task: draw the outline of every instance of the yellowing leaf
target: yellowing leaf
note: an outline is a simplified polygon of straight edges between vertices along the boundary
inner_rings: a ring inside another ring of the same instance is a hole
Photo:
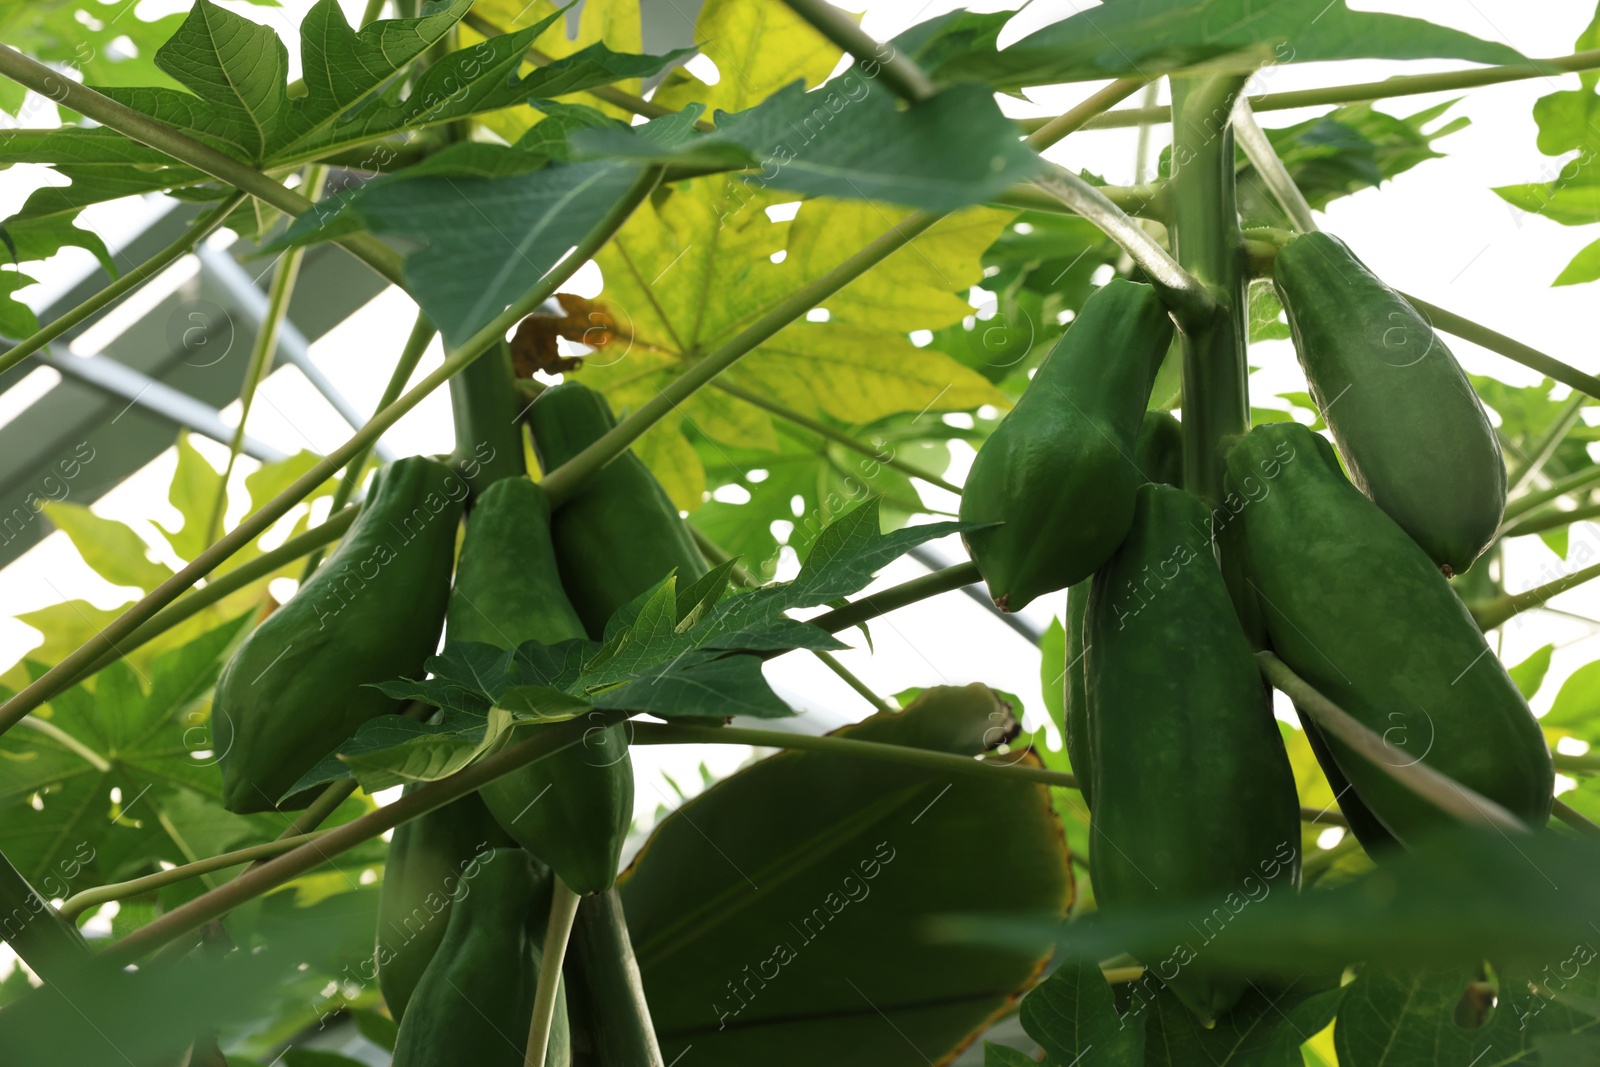
[[[553,58],[560,59],[591,45],[602,42],[617,52],[642,53],[639,0],[584,0],[576,37],[568,37],[568,18],[558,20],[535,40],[535,48]],[[559,6],[546,0],[527,3],[522,0],[476,0],[473,12],[507,33],[530,26],[555,13]],[[519,106],[485,114],[477,120],[510,143],[514,142],[544,116],[530,106]],[[593,107],[613,117],[630,120],[632,112],[585,92],[570,95],[566,101]],[[635,79],[616,82],[614,87],[637,97],[642,92],[642,83]],[[459,29],[462,45],[468,46],[484,39],[463,22]],[[525,64],[521,71],[530,70],[533,64]]]
[[[703,53],[716,64],[720,77],[713,87],[685,75],[671,77],[656,95],[657,102],[675,110],[691,102],[704,102],[708,110],[741,111],[753,107],[775,91],[795,81],[803,81],[808,88],[820,84],[837,65],[842,52],[783,4],[762,0],[706,0],[697,19],[696,34]]]
[[[95,515],[86,506],[52,502],[44,505],[44,513],[57,528],[66,534],[90,568],[114,585],[137,588],[147,593],[173,575],[171,569],[148,559],[147,545],[133,529],[122,523]]]
[[[586,361],[581,380],[605,393],[619,415],[653,398],[691,362],[714,351],[787,300],[796,290],[835,268],[871,237],[889,230],[908,215],[903,209],[867,202],[806,200],[792,221],[772,221],[766,209],[787,199],[729,174],[680,183],[668,195],[640,208],[597,258],[606,282],[600,300],[616,322],[616,339]],[[1006,212],[979,208],[957,213],[930,229],[823,303],[829,322],[794,322],[718,379],[806,416],[824,415],[848,424],[866,424],[897,413],[969,409],[1006,400],[986,379],[942,352],[910,344],[912,330],[942,328],[973,312],[963,294],[983,277],[980,257],[1012,217]],[[678,433],[686,423],[716,445],[778,450],[773,418],[767,411],[720,391],[715,383],[687,400],[658,433]],[[678,485],[673,496],[686,508],[687,492],[705,479],[693,450],[653,444],[647,461],[660,479]],[[693,465],[687,474],[665,466],[674,456]]]
[[[918,348],[903,334],[839,323],[819,324],[800,322],[785,328],[740,369],[739,381],[806,415],[824,412],[845,423],[865,424],[903,411],[962,410],[1004,402],[1004,396],[985,378],[940,351]]]
[[[706,486],[704,471],[691,445],[680,432],[668,425],[658,424],[636,442],[632,450],[655,474],[675,506],[684,511],[697,509],[701,505]]]

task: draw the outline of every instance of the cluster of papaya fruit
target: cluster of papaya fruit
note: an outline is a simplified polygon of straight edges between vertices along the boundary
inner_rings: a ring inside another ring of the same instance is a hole
[[[1554,767],[1536,720],[1447,579],[1468,569],[1493,539],[1504,510],[1507,474],[1491,424],[1463,371],[1426,321],[1335,238],[1310,232],[1280,250],[1273,275],[1312,396],[1339,449],[1298,422],[1265,423],[1222,443],[1228,478],[1225,500],[1202,500],[1184,489],[1183,428],[1166,412],[1145,410],[1175,329],[1153,288],[1116,279],[1094,293],[974,460],[961,502],[967,545],[999,608],[1015,611],[1043,593],[1067,588],[1065,741],[1091,817],[1091,863],[1098,905],[1110,915],[1141,905],[1242,897],[1264,882],[1298,889],[1300,829],[1295,783],[1254,652],[1269,649],[1320,692],[1388,742],[1397,764],[1423,762],[1538,828],[1550,817]],[[1443,826],[1450,818],[1351,747],[1328,735],[1300,708],[1301,721],[1354,833],[1375,857]],[[1213,1018],[1239,999],[1243,982],[1207,967],[1200,956],[1171,962],[1159,976],[1201,1018]],[[1240,581],[1226,581],[1217,546],[1235,554]]]
[[[631,452],[608,465],[554,512],[540,485],[525,475],[519,448],[514,466],[497,479],[465,479],[451,465],[426,457],[401,458],[379,471],[357,520],[328,559],[239,646],[218,683],[213,710],[227,808],[237,813],[304,808],[310,795],[284,796],[309,769],[373,717],[402,710],[372,684],[421,674],[446,627],[450,640],[512,648],[532,639],[549,645],[576,638],[600,638],[612,614],[675,570],[684,581],[701,577],[708,567],[660,484]],[[554,879],[580,896],[611,888],[632,818],[634,782],[621,725],[612,725],[395,830],[382,883],[377,948],[378,982],[399,1026],[395,1064],[523,1064],[523,1048],[505,1037],[528,1033]],[[540,467],[551,471],[611,429],[615,419],[604,398],[579,383],[563,383],[542,393],[526,415]],[[547,1063],[570,1062],[563,992],[556,1009]],[[465,532],[457,551],[457,531],[465,510]]]

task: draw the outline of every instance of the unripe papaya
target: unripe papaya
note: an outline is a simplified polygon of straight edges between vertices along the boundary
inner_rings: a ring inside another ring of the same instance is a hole
[[[1233,443],[1226,458],[1234,486],[1255,485],[1241,514],[1248,569],[1259,594],[1268,635],[1279,658],[1312,686],[1399,750],[1402,762],[1422,762],[1501,805],[1535,828],[1547,822],[1552,803],[1553,765],[1539,725],[1474,621],[1431,559],[1396,523],[1345,479],[1325,441],[1298,423],[1275,423],[1257,427]],[[1367,806],[1401,844],[1412,845],[1428,832],[1451,825],[1452,819],[1332,736],[1324,738],[1337,763]]]
[[[519,849],[492,850],[464,874],[466,891],[453,905],[440,945],[421,976],[398,1031],[393,1056],[394,1067],[436,1067],[452,1063],[480,1067],[522,1067],[540,969],[540,955],[551,890],[548,876],[542,877],[527,853]],[[570,1042],[563,997],[558,997],[546,1063],[554,1067],[569,1067]]]
[[[1077,317],[1038,370],[1020,400],[980,448],[961,495],[960,519],[975,523],[1001,523],[962,535],[999,608],[1014,612],[1042,594],[1065,588],[1089,576],[1110,556],[1125,535],[1132,517],[1134,496],[1143,479],[1131,458],[1155,375],[1168,349],[1174,326],[1151,286],[1115,279],[1089,297]]]
[[[245,639],[221,673],[211,713],[227,809],[239,813],[304,807],[307,795],[280,800],[303,774],[377,715],[398,711],[400,704],[370,685],[406,677],[421,677],[426,659],[436,651],[449,593],[457,529],[468,487],[449,467],[423,456],[397,460],[378,472],[363,508],[335,551],[296,592]]]
[[[590,731],[582,743],[561,750],[488,783],[479,791],[491,812],[512,838],[552,868],[568,887],[580,894],[604,891],[613,884],[633,812],[634,783],[624,723]],[[542,489],[525,478],[506,478],[484,490],[468,518],[448,618],[448,639],[513,648],[531,639],[548,645],[584,636],[584,627],[562,587],[551,537],[548,501]]]
[[[396,827],[389,845],[379,895],[375,959],[378,983],[393,1018],[400,1021],[417,983],[442,941],[453,902],[471,889],[463,876],[492,849],[515,847],[475,792]]]
[[[1449,574],[1464,572],[1493,539],[1503,517],[1508,482],[1499,443],[1479,399],[1455,358],[1429,325],[1406,300],[1370,272],[1342,241],[1321,232],[1294,237],[1277,255],[1274,278],[1291,327],[1294,345],[1316,404],[1331,431],[1354,482]]]
[[[1182,903],[1223,905],[1229,897],[1249,895],[1263,883],[1290,891],[1298,883],[1300,830],[1294,779],[1262,679],[1212,552],[1208,509],[1199,499],[1177,488],[1147,484],[1136,491],[1136,511],[1126,540],[1093,580],[1086,616],[1086,689],[1090,708],[1093,785],[1091,859],[1097,903],[1109,916],[1126,909]],[[1145,961],[1199,1017],[1209,1020],[1235,1003],[1245,987],[1245,979],[1207,970],[1202,947],[1197,960]]]
[[[1089,737],[1089,716],[1083,665],[1083,625],[1092,577],[1075,584],[1068,589],[1065,626],[1064,713],[1064,739],[1069,759],[1086,804],[1092,803],[1092,755]],[[1146,412],[1136,440],[1134,459],[1140,473],[1147,482],[1182,487],[1182,423],[1165,411],[1151,410]]]
[[[705,574],[708,568],[675,506],[645,465],[629,450],[590,477],[553,515],[551,527],[563,584],[590,637],[600,640],[613,613],[676,570],[679,589]],[[617,425],[606,398],[578,382],[565,382],[542,393],[529,410],[528,421],[541,469],[548,473],[573,457]]]

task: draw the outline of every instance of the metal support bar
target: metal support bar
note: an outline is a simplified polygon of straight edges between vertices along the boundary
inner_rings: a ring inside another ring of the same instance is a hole
[[[352,429],[359,429],[367,420],[337,389],[310,357],[308,341],[294,323],[286,318],[280,327],[274,365],[284,362],[293,363]],[[237,301],[255,329],[260,329],[268,310],[268,298],[247,272],[230,253],[201,246],[195,251],[202,268],[210,273]],[[385,461],[395,459],[394,454],[380,440],[375,447],[376,454]]]
[[[231,441],[234,429],[225,424],[218,412],[204,403],[166,384],[113,359],[94,355],[81,356],[43,351],[36,359],[68,376],[129,401],[129,407],[136,405],[197,433],[226,445]],[[263,443],[247,437],[241,449],[244,453],[262,462],[274,462],[286,458],[286,454]]]
[[[1034,626],[1014,614],[1003,612],[997,608],[983,587],[979,585],[962,586],[962,593],[979,604],[1000,621],[1037,647],[1042,643],[1043,633]],[[951,564],[925,547],[920,546],[910,550],[907,555],[931,571],[943,570]]]

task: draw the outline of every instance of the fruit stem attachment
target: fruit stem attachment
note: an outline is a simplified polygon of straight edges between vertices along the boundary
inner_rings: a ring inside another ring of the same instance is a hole
[[[1485,601],[1467,604],[1481,631],[1489,631],[1503,624],[1521,612],[1540,607],[1553,597],[1600,576],[1600,564],[1594,564],[1540,586],[1515,594],[1501,594]],[[1562,512],[1568,516],[1572,512]]]
[[[1296,233],[1306,233],[1318,230],[1308,201],[1277,154],[1265,132],[1255,120],[1248,98],[1241,95],[1236,102],[1232,118],[1232,126],[1236,140],[1263,183],[1288,217]]]
[[[1298,675],[1273,653],[1262,651],[1255,654],[1262,674],[1271,685],[1285,693],[1327,734],[1353,749],[1363,758],[1423,799],[1468,825],[1487,826],[1503,831],[1528,833],[1527,827],[1502,806],[1433,769],[1421,761],[1414,761],[1323,695]]]
[[[542,959],[523,1067],[544,1067],[568,942],[579,903],[579,897],[557,876],[552,874],[554,889],[543,948]]]

